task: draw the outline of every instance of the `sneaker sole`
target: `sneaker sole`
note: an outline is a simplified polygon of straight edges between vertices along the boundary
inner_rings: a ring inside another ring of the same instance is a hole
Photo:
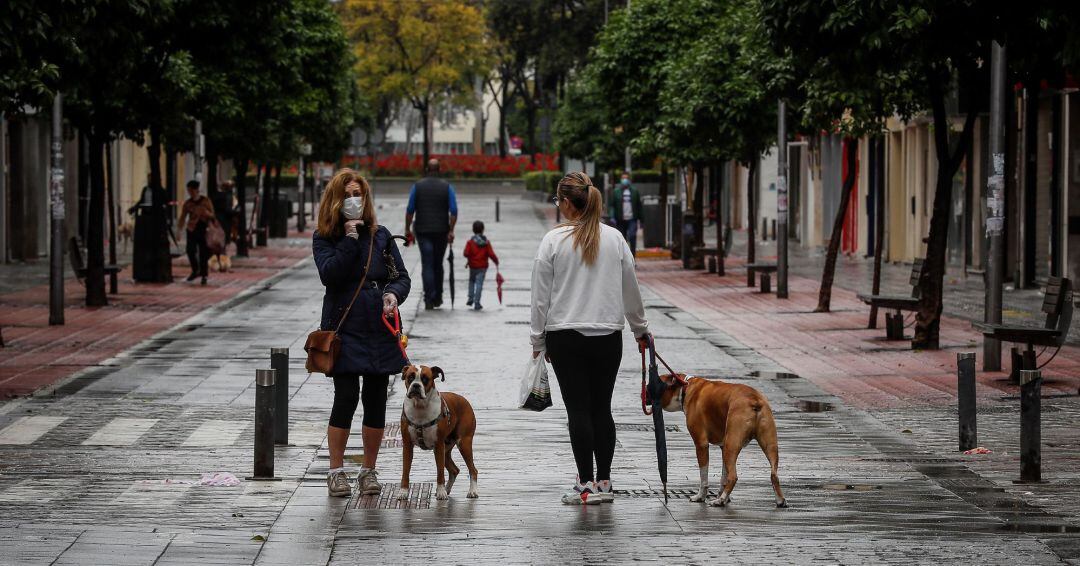
[[[351,497],[352,493],[350,489],[349,491],[345,491],[339,492],[329,491],[328,494],[331,497]]]
[[[377,495],[381,493],[382,489],[380,486],[379,488],[378,488],[363,490],[362,489],[360,493],[363,495]]]

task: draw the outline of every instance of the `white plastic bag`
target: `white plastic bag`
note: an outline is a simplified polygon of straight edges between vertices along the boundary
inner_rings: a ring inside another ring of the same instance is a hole
[[[536,411],[541,411],[548,407],[552,406],[551,392],[546,364],[543,355],[531,359],[527,365],[520,387],[520,407]]]

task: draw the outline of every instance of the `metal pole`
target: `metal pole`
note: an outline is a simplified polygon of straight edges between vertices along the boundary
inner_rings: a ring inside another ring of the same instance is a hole
[[[58,93],[54,96],[52,114],[52,125],[50,187],[51,228],[50,259],[49,325],[64,325],[64,270],[63,266],[65,206],[64,197],[64,179],[62,137],[62,95]]]
[[[973,352],[957,354],[957,384],[959,427],[959,451],[971,450],[977,446],[977,421],[975,395],[975,359],[977,355]]]
[[[271,348],[271,367],[276,373],[275,379],[276,383],[274,423],[274,444],[288,445],[288,413],[289,391],[289,348]]]
[[[256,369],[254,460],[253,479],[270,479],[274,477],[274,406],[276,371],[272,369]]]
[[[778,137],[777,148],[777,226],[773,233],[777,243],[777,282],[776,297],[783,299],[788,298],[788,198],[787,175],[787,158],[786,105],[781,99],[778,104],[778,110],[777,133]]]
[[[495,221],[498,223],[500,220],[500,202],[498,197],[496,198],[495,207]]]
[[[194,141],[193,162],[194,160],[194,180],[199,181],[201,186],[202,177],[203,159],[204,152],[201,120],[195,120]]]
[[[305,212],[306,206],[304,188],[305,183],[304,174],[304,156],[300,154],[298,165],[298,174],[297,178],[298,186],[298,208],[299,210],[297,222],[297,227],[298,231],[303,232],[305,228]]]
[[[1041,482],[1041,389],[1042,379],[1040,370],[1021,370],[1020,385],[1021,417],[1020,430],[1020,482]]]
[[[1002,314],[1002,291],[1004,267],[1005,145],[1004,117],[1006,92],[1006,49],[995,41],[992,46],[989,136],[989,150],[991,157],[991,170],[987,182],[986,210],[987,270],[987,283],[985,287],[984,310],[984,322],[1000,325]],[[1001,367],[1001,345],[999,340],[984,336],[983,350],[984,354],[983,369],[987,371],[999,371]]]

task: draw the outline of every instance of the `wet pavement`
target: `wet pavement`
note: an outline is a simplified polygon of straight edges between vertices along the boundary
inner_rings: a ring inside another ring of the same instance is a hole
[[[324,435],[333,390],[327,378],[303,372],[303,339],[317,322],[322,290],[310,260],[228,303],[208,310],[78,374],[47,394],[0,403],[0,564],[325,564],[445,562],[554,563],[580,562],[901,563],[960,562],[1050,564],[1080,560],[1075,481],[1056,462],[1046,485],[1015,488],[997,465],[950,451],[956,424],[947,404],[863,404],[811,373],[817,366],[762,343],[735,321],[718,318],[665,280],[685,274],[658,262],[640,267],[655,282],[644,289],[650,326],[666,359],[682,371],[748,384],[766,393],[776,414],[780,447],[780,478],[791,508],[775,509],[765,458],[753,444],[743,451],[732,505],[722,509],[689,502],[699,473],[682,415],[667,413],[671,500],[665,505],[658,480],[650,419],[639,409],[640,359],[628,334],[614,402],[618,436],[613,477],[617,501],[597,507],[564,507],[558,499],[573,479],[572,458],[557,384],[555,406],[541,413],[516,410],[519,381],[528,358],[529,276],[536,243],[551,224],[552,207],[508,193],[500,196],[502,222],[494,223],[494,194],[462,195],[458,251],[473,219],[485,220],[506,281],[502,307],[495,298],[494,271],[489,272],[483,312],[465,310],[465,270],[458,264],[457,309],[419,310],[418,254],[414,247],[403,254],[417,284],[403,308],[413,361],[444,368],[447,380],[439,388],[467,396],[477,412],[476,456],[480,498],[466,500],[460,483],[447,502],[433,499],[434,467],[430,453],[419,453],[413,464],[414,495],[407,506],[394,508],[390,497],[341,499],[326,497],[327,452]],[[252,473],[254,369],[268,367],[270,347],[290,347],[290,445],[276,448],[276,481],[243,481],[235,487],[197,486],[201,473],[229,471],[242,479]],[[1075,435],[1052,427],[1074,428],[1079,417],[1074,400],[1055,401],[1057,423],[1043,431],[1066,455],[1080,453]],[[395,488],[401,471],[400,437],[391,425],[378,464],[387,495]],[[397,194],[379,198],[381,221],[400,231],[405,197]],[[351,438],[346,462],[359,467],[360,441]],[[1008,429],[985,421],[987,439],[1008,437]],[[395,385],[387,413],[396,417],[403,395]],[[711,484],[719,484],[720,450],[713,448]],[[759,309],[756,315],[787,325],[776,313]]]

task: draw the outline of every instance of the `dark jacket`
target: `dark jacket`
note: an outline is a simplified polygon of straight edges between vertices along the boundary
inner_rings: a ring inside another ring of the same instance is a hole
[[[642,204],[641,196],[639,192],[632,184],[628,187],[624,186],[620,183],[612,192],[609,202],[609,217],[615,221],[622,221],[623,192],[629,189],[631,196],[631,200],[634,219],[639,220],[643,219]]]
[[[369,275],[361,292],[340,330],[341,351],[333,369],[334,374],[399,374],[406,362],[397,344],[397,339],[382,323],[382,294],[389,292],[397,296],[399,304],[404,303],[410,291],[411,281],[398,249],[387,228],[380,226],[376,233]],[[321,280],[325,287],[320,329],[333,330],[360,283],[367,257],[370,234],[360,226],[360,238],[343,237],[336,239],[323,237],[316,232],[313,238],[313,255]],[[389,282],[388,262],[392,262],[398,273],[396,278]],[[383,254],[389,251],[389,261]]]

